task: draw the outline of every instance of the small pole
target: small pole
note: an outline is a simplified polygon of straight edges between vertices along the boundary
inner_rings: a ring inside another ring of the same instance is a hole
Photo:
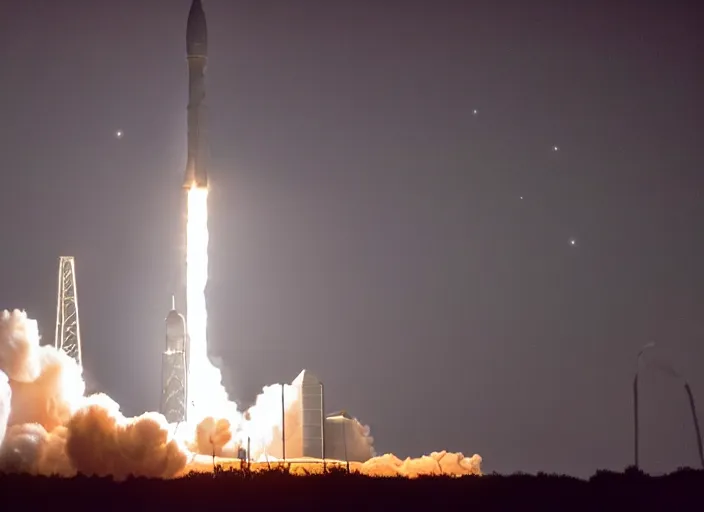
[[[285,462],[286,458],[286,450],[285,427],[285,389],[284,384],[281,384],[281,401],[282,423],[282,458]]]
[[[346,422],[347,420],[343,415],[343,434],[344,448],[344,452],[346,463],[346,467],[348,474],[350,471],[350,466],[348,457],[347,446],[346,426]]]
[[[251,465],[251,439],[248,435],[247,442],[247,466],[249,472]]]
[[[324,390],[323,388],[323,384],[321,381],[320,386],[320,391],[321,423],[321,448],[323,463],[323,473],[326,473],[326,464],[325,441],[325,424],[324,401],[323,394]]]
[[[639,470],[639,416],[638,412],[639,407],[638,396],[638,381],[641,359],[645,351],[654,347],[655,343],[647,343],[638,352],[636,360],[636,367],[633,385],[633,397],[634,419],[634,458],[635,468]]]
[[[639,422],[638,399],[638,372],[636,369],[636,374],[633,383],[633,396],[634,418],[634,460],[635,468],[639,470]]]
[[[215,456],[215,448],[212,436],[212,434],[209,438],[212,448],[212,455],[213,473],[213,477],[216,477],[216,473],[217,473],[216,469]]]
[[[264,455],[265,453],[265,458],[269,472],[271,470],[271,466],[268,458],[268,454],[265,446]]]

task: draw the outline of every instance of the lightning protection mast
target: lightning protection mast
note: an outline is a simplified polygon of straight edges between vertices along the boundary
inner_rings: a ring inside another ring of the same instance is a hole
[[[60,256],[59,261],[57,305],[57,319],[55,335],[55,347],[71,357],[82,367],[80,328],[77,299],[75,265],[75,259],[71,256]]]

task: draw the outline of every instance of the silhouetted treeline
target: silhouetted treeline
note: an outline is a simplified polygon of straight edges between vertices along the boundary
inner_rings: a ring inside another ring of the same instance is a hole
[[[629,468],[625,473],[599,472],[588,481],[564,476],[540,474],[536,476],[519,474],[509,476],[491,475],[455,478],[443,476],[418,478],[413,480],[402,478],[373,478],[338,470],[321,475],[293,476],[279,470],[254,473],[243,471],[219,471],[214,474],[193,474],[176,480],[154,480],[135,477],[119,483],[107,478],[81,476],[71,479],[35,477],[24,475],[0,475],[0,508],[21,507],[25,510],[100,510],[119,510],[131,512],[153,507],[163,510],[221,510],[223,506],[233,510],[271,510],[278,506],[292,507],[296,510],[422,510],[438,510],[448,506],[459,506],[463,510],[639,510],[704,510],[704,471],[684,470],[654,478]]]

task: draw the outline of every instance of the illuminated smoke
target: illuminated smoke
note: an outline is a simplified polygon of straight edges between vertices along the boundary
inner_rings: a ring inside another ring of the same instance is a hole
[[[5,441],[0,449],[0,470],[7,472],[20,472],[35,475],[42,474],[68,477],[76,475],[76,470],[66,455],[65,448],[68,431],[64,426],[55,428],[52,432],[48,432],[41,424],[33,423],[27,423],[12,426],[7,431]]]
[[[38,331],[36,321],[27,318],[26,313],[16,310],[11,313],[7,311],[0,312],[0,352],[0,366],[9,379],[19,382],[31,382],[37,379],[41,371],[36,353],[39,349]],[[36,343],[27,340],[36,333]]]
[[[281,385],[271,385],[265,387],[256,399],[255,403],[246,413],[247,421],[243,423],[239,438],[241,445],[246,446],[248,437],[251,441],[251,459],[265,461],[270,457],[282,458],[282,424],[285,420],[286,428],[286,440],[289,445],[287,456],[295,456],[290,449],[295,440],[295,430],[293,426],[299,424],[300,418],[294,405],[298,403],[299,397],[299,388],[289,385],[284,385],[285,412],[285,419],[282,420],[281,396],[282,390]]]
[[[132,474],[150,477],[172,477],[186,465],[187,457],[184,449],[175,439],[169,439],[169,429],[164,417],[157,413],[146,413],[137,418],[127,419],[119,412],[119,405],[106,395],[100,394],[87,398],[84,405],[71,419],[68,424],[67,454],[79,472],[101,476],[112,475],[120,479]]]
[[[196,428],[194,440],[188,443],[189,448],[196,453],[205,454],[210,454],[217,457],[228,456],[234,456],[234,454],[226,451],[232,440],[232,424],[225,418],[216,419],[211,415],[200,422]]]
[[[341,442],[344,443],[344,450],[347,455],[347,459],[357,461],[365,461],[377,456],[373,446],[374,439],[370,434],[370,430],[369,426],[363,425],[355,418],[346,421],[345,427],[342,431]]]
[[[465,457],[460,453],[450,453],[443,451],[441,452],[434,452],[429,455],[414,459],[408,458],[402,461],[393,455],[389,454],[374,458],[355,467],[360,473],[372,476],[402,476],[412,478],[424,475],[478,475],[482,473],[480,468],[482,460],[480,456],[476,454],[469,458]]]
[[[51,346],[40,346],[36,321],[27,318],[26,313],[16,310],[11,313],[4,310],[0,316],[0,377],[10,377],[0,380],[0,430],[7,426],[0,451],[0,470],[25,472],[36,474],[69,476],[77,472],[124,477],[130,474],[165,477],[172,476],[185,467],[188,452],[176,441],[168,438],[168,427],[163,416],[156,413],[149,413],[137,418],[127,419],[120,413],[118,404],[105,395],[84,396],[85,387],[79,367],[73,359]]]
[[[355,462],[349,462],[349,471],[369,476],[382,477],[398,477],[414,478],[427,475],[464,476],[465,475],[481,475],[481,468],[482,458],[476,454],[470,457],[466,457],[461,453],[451,453],[443,451],[421,457],[402,460],[392,454],[388,454],[373,458],[363,463]],[[321,461],[306,461],[302,459],[294,462],[288,461],[285,466],[293,475],[301,475],[319,473],[323,468]],[[190,463],[187,467],[189,471],[207,472],[212,470],[211,460],[207,458],[200,458]],[[266,463],[253,464],[250,468],[254,471],[266,470],[269,466],[277,467],[279,462],[272,458]],[[343,461],[329,461],[325,464],[327,468],[337,467],[343,469],[347,469],[347,464]],[[218,461],[226,469],[232,461],[222,460]]]
[[[9,425],[18,425],[28,423],[37,423],[43,425],[47,431],[51,431],[57,427],[64,425],[68,422],[74,412],[80,407],[85,388],[78,365],[72,358],[50,346],[41,346],[35,351],[33,364],[37,361],[41,372],[36,379],[30,382],[16,381],[11,378],[12,398],[12,408],[9,420]],[[38,335],[36,339],[38,347]]]

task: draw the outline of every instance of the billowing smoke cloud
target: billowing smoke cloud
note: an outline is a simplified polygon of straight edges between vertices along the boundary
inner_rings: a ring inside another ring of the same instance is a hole
[[[39,349],[39,342],[37,325],[36,321],[27,318],[26,313],[16,310],[11,313],[7,311],[0,312],[0,367],[9,379],[18,382],[33,382],[39,377],[41,370],[36,353]]]
[[[130,475],[169,478],[181,475],[190,470],[212,470],[212,466],[203,463],[199,456],[234,457],[239,447],[251,446],[251,459],[264,461],[275,460],[283,457],[281,385],[266,386],[253,406],[242,415],[230,401],[221,413],[225,417],[209,416],[196,425],[168,425],[161,414],[148,412],[136,418],[125,418],[115,400],[103,394],[85,396],[85,385],[81,369],[72,358],[50,346],[41,346],[37,324],[22,311],[0,312],[0,471],[71,477],[78,473],[113,476],[119,480]],[[477,454],[468,460],[460,454],[435,453],[427,457],[402,461],[390,455],[368,459],[374,455],[373,442],[368,429],[356,420],[350,420],[345,436],[348,459],[368,462],[352,464],[354,469],[366,474],[415,476],[428,473],[479,474],[481,459]],[[301,457],[302,442],[300,388],[295,385],[284,385],[284,400],[287,459]]]
[[[370,427],[362,424],[356,418],[346,421],[346,427],[343,431],[343,441],[346,445],[346,454],[348,460],[359,461],[366,461],[376,456],[373,445],[374,439],[370,434]]]
[[[284,385],[284,415],[282,415],[282,385],[271,385],[263,388],[262,392],[257,398],[254,405],[247,411],[241,434],[241,443],[244,447],[249,439],[251,446],[251,459],[256,460],[265,460],[271,457],[278,458],[283,457],[282,424],[286,426],[287,457],[300,456],[294,455],[292,449],[297,439],[295,426],[300,423],[300,416],[297,406],[299,398],[299,388],[289,385]]]
[[[155,413],[148,413],[138,418],[126,419],[120,412],[118,404],[105,395],[84,396],[85,385],[79,367],[72,358],[50,346],[41,346],[36,321],[27,318],[26,312],[16,310],[11,313],[4,310],[0,315],[0,371],[5,380],[0,383],[0,417],[3,427],[7,426],[0,451],[0,469],[36,474],[69,476],[79,472],[123,478],[130,474],[160,477],[170,477],[182,469],[187,461],[186,450],[175,440],[169,440],[169,429],[163,416]]]
[[[9,425],[15,425],[29,423],[37,423],[43,425],[47,431],[51,431],[57,427],[66,424],[72,415],[81,404],[84,390],[84,385],[79,367],[72,358],[50,346],[45,346],[31,349],[32,359],[28,361],[31,365],[39,368],[40,372],[33,381],[18,381],[10,377],[10,382],[12,390],[12,410],[9,421]],[[38,346],[38,335],[36,339]]]
[[[193,452],[203,454],[210,454],[217,457],[228,456],[235,456],[231,449],[228,452],[227,448],[231,445],[232,437],[232,426],[229,420],[224,418],[217,419],[211,416],[201,421],[196,428],[195,439],[187,445]]]
[[[185,466],[187,459],[184,448],[174,439],[169,439],[169,428],[164,417],[156,413],[146,413],[137,418],[127,419],[119,412],[119,405],[106,395],[99,394],[86,398],[84,406],[73,415],[68,424],[68,435],[66,445],[66,452],[74,466],[82,473],[103,476],[112,475],[118,478],[123,478],[132,474],[150,477],[172,477]]]
[[[41,425],[36,423],[29,423],[10,427],[7,432],[5,440],[0,449],[0,470],[7,472],[19,472],[33,474],[55,475],[68,477],[76,475],[76,470],[66,456],[65,451],[67,432],[66,427],[58,427],[50,433]]]

